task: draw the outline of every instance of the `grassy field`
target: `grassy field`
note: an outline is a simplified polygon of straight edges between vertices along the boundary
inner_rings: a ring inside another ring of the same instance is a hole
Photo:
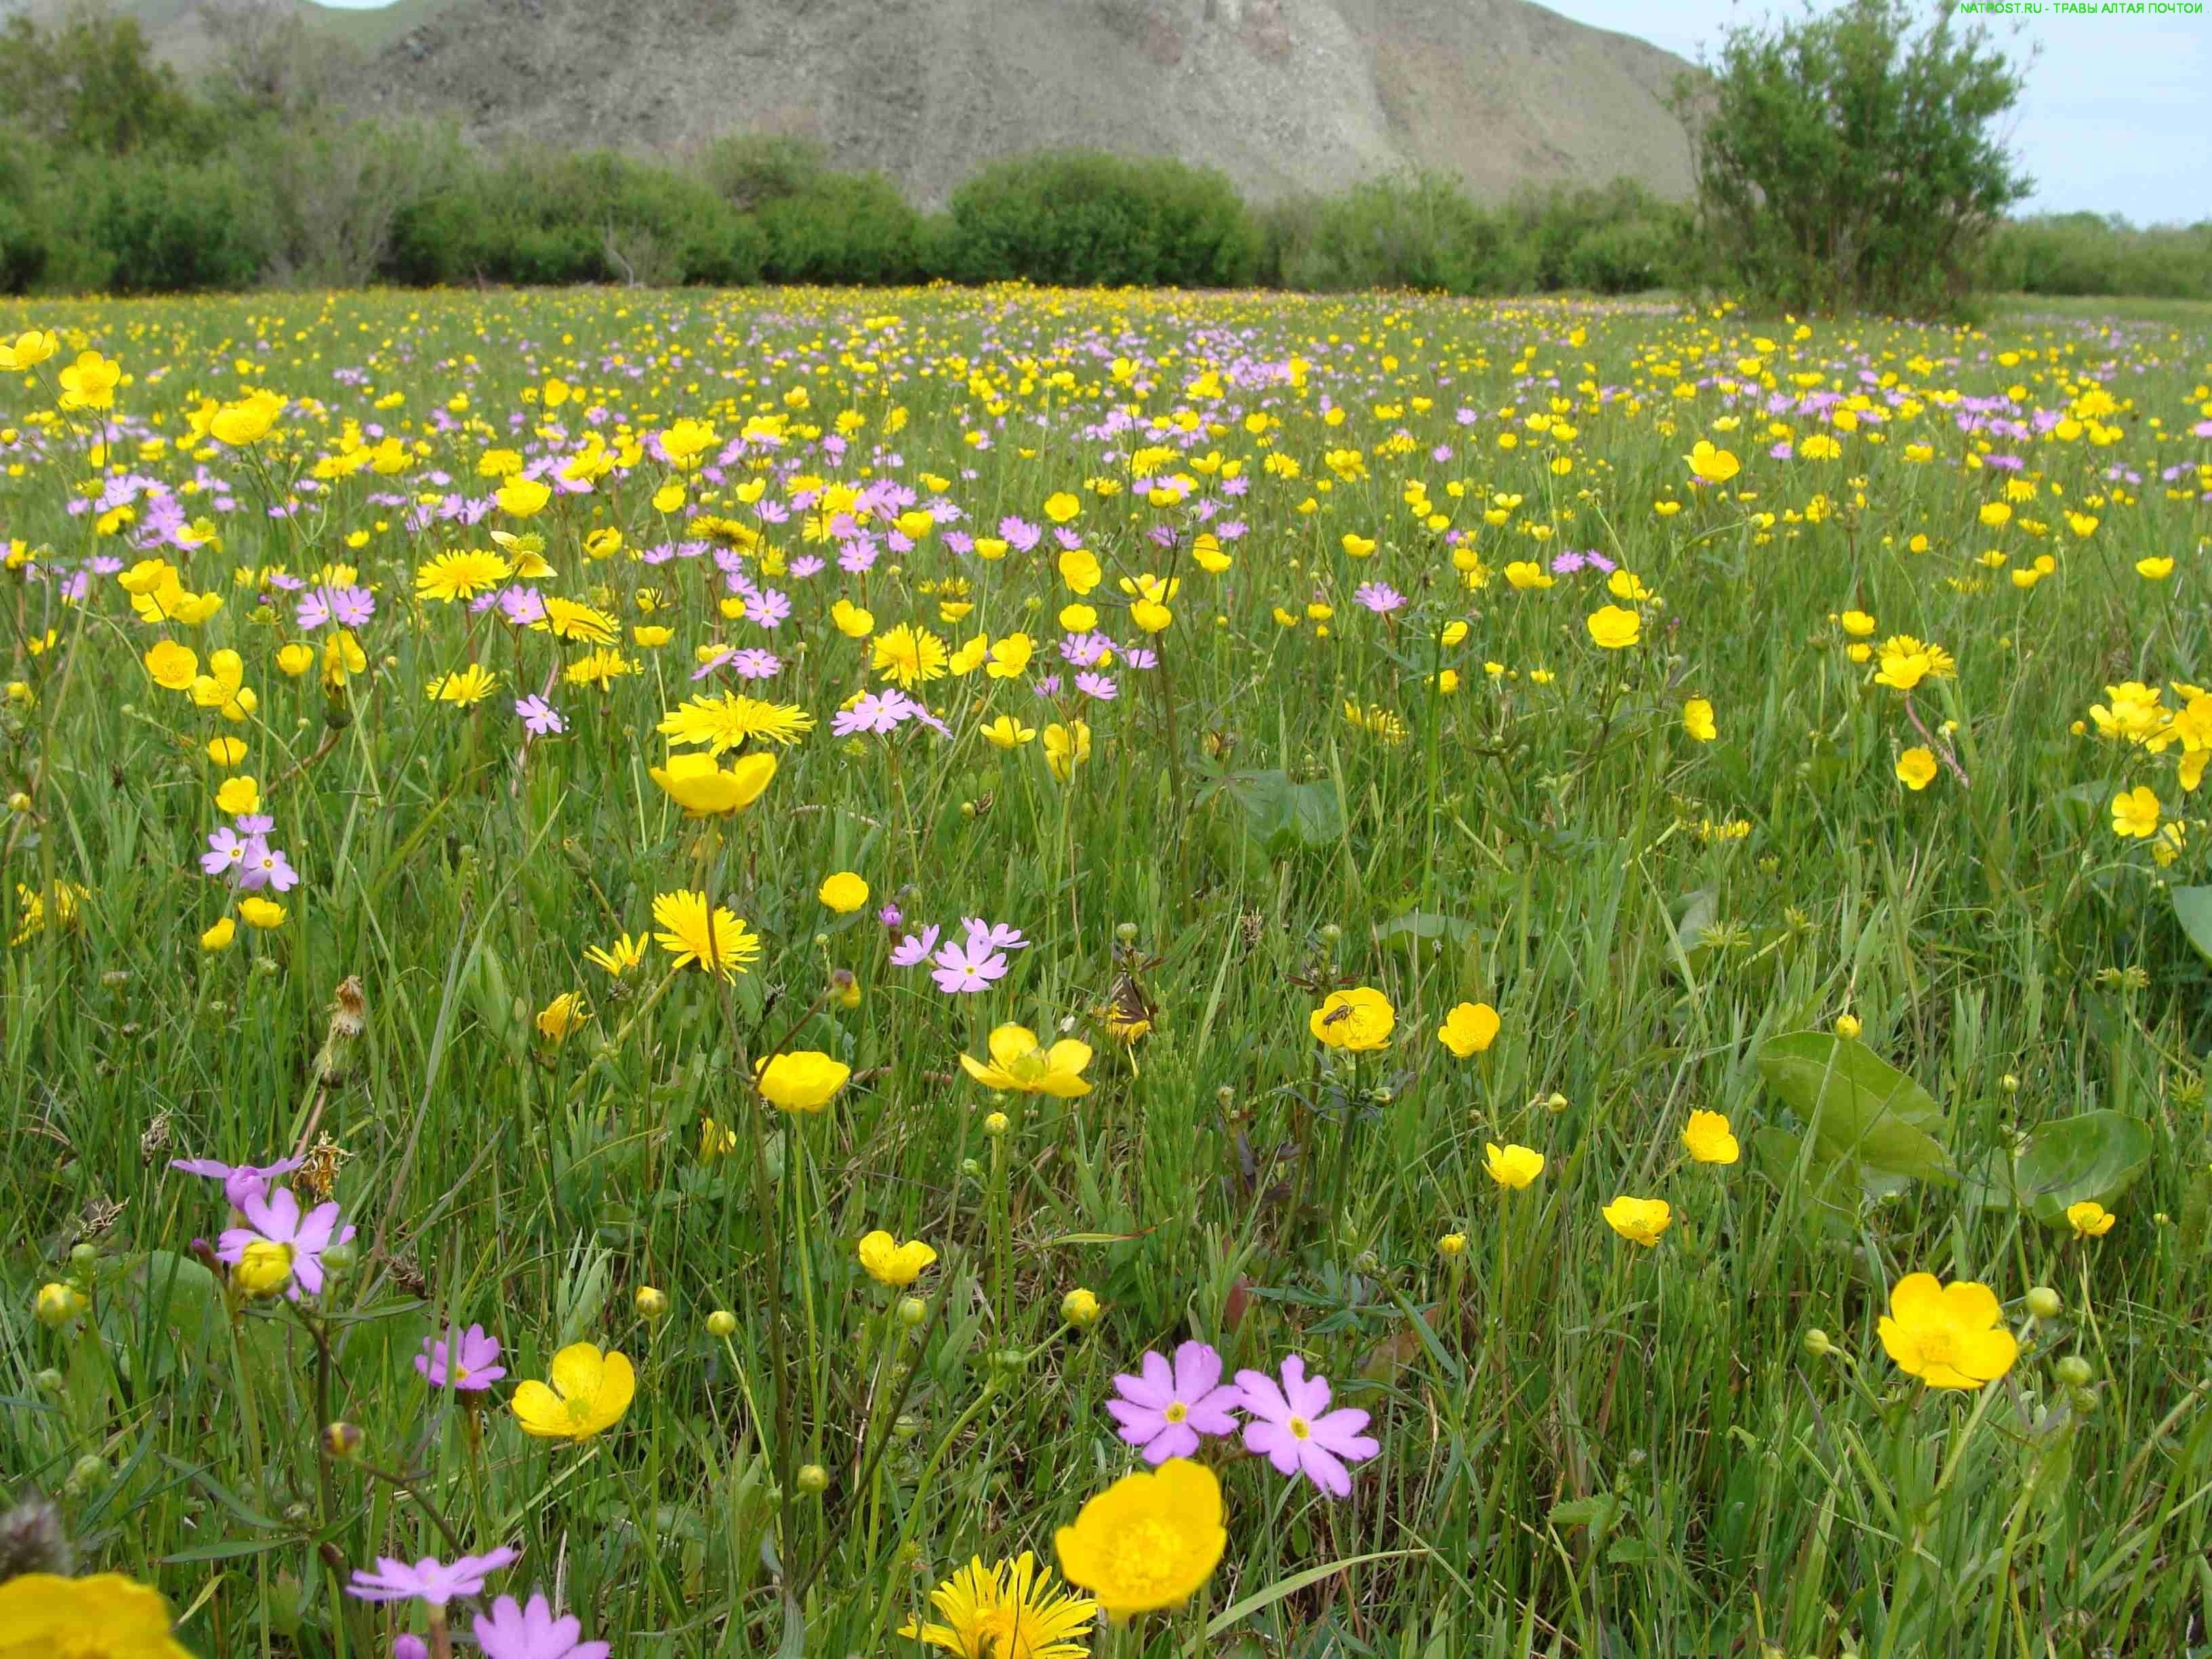
[[[2205,1096],[2212,883],[2195,787],[2212,747],[2206,657],[2212,349],[2202,317],[2003,316],[1985,332],[1621,307],[1006,291],[346,295],[0,307],[14,371],[0,379],[5,780],[0,1476],[55,1503],[76,1565],[157,1586],[194,1654],[382,1655],[406,1632],[441,1650],[499,1597],[543,1594],[618,1655],[921,1653],[915,1619],[965,1655],[2177,1655],[2212,1644]],[[447,1610],[346,1593],[374,1560],[505,1549]],[[120,1588],[17,1579],[0,1608],[36,1620]],[[1006,1607],[1024,1551],[1102,1604]],[[1364,1424],[1232,1377],[1304,1369]],[[224,1183],[174,1164],[265,1164],[306,1166]]]

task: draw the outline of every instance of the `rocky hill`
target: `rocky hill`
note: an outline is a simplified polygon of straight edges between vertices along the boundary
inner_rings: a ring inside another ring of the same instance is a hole
[[[1684,61],[1634,38],[1578,25],[1527,0],[404,0],[381,11],[336,11],[301,0],[261,0],[295,7],[315,31],[363,57],[354,96],[374,111],[455,114],[478,141],[681,149],[730,131],[769,130],[820,140],[839,166],[884,171],[922,206],[935,206],[983,161],[1037,148],[1079,147],[1173,156],[1220,167],[1255,201],[1343,186],[1413,164],[1458,175],[1478,199],[1498,200],[1522,186],[1634,179],[1668,197],[1689,191],[1687,146],[1663,103]],[[165,53],[185,67],[204,60],[205,36],[195,0],[131,0]]]

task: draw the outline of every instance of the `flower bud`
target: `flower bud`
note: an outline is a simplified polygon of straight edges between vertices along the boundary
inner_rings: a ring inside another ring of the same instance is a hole
[[[284,1290],[293,1278],[295,1252],[291,1243],[257,1238],[247,1245],[232,1275],[234,1284],[245,1294],[254,1298],[273,1297]]]
[[[638,1316],[649,1322],[658,1322],[669,1312],[668,1300],[665,1294],[654,1287],[646,1285],[638,1287],[635,1294],[634,1305]]]
[[[334,1460],[345,1461],[358,1456],[365,1443],[365,1435],[358,1425],[337,1420],[324,1426],[320,1437],[322,1454]]]
[[[1087,1328],[1096,1323],[1102,1311],[1096,1295],[1086,1289],[1078,1288],[1068,1292],[1063,1299],[1060,1308],[1060,1317],[1068,1324],[1078,1328]]]
[[[810,1463],[803,1466],[797,1471],[796,1482],[800,1492],[810,1496],[818,1496],[826,1491],[830,1484],[830,1477],[828,1470],[819,1464]]]
[[[349,1243],[334,1243],[322,1250],[319,1258],[327,1278],[341,1278],[351,1272],[356,1265],[358,1258],[356,1247]]]
[[[59,1331],[82,1316],[86,1305],[85,1299],[72,1285],[59,1282],[51,1282],[40,1287],[36,1297],[36,1317],[50,1329]]]
[[[1438,1240],[1437,1247],[1439,1253],[1448,1260],[1455,1260],[1463,1255],[1468,1246],[1468,1238],[1463,1233],[1453,1232],[1443,1236]]]
[[[97,1245],[88,1241],[81,1241],[73,1246],[70,1253],[70,1259],[73,1266],[81,1270],[89,1268],[98,1261],[100,1254]]]
[[[970,1178],[979,1178],[982,1173],[982,1167],[980,1162],[973,1158],[963,1158],[960,1167],[963,1175]]]
[[[1341,939],[1342,930],[1340,925],[1330,923],[1323,926],[1319,931],[1320,936],[1323,942],[1333,946]]]
[[[830,942],[830,936],[827,933],[818,932],[813,936],[812,943],[815,948],[819,949],[826,948]]]
[[[2016,1093],[2021,1086],[2020,1080],[2016,1075],[2008,1073],[2000,1079],[2000,1089],[2008,1095]]]
[[[1860,1020],[1851,1014],[1846,1013],[1838,1017],[1834,1027],[1836,1035],[1846,1040],[1854,1040],[1859,1036],[1863,1029]]]
[[[2074,1388],[2085,1387],[2092,1379],[2094,1373],[2088,1360],[2078,1355],[2069,1355],[2060,1358],[2054,1368],[2057,1377],[2063,1383]]]
[[[1803,1349],[1808,1356],[1816,1359],[1826,1358],[1837,1352],[1835,1346],[1825,1330],[1814,1327],[1805,1333],[1802,1341]]]
[[[718,1310],[709,1314],[705,1322],[706,1329],[710,1336],[719,1339],[726,1338],[734,1334],[738,1327],[738,1319],[732,1312]]]
[[[927,1304],[921,1297],[908,1297],[902,1299],[896,1305],[896,1316],[901,1324],[908,1328],[919,1328],[928,1317]]]
[[[1554,1091],[1547,1097],[1543,1103],[1547,1110],[1555,1115],[1565,1113],[1570,1103],[1568,1098],[1561,1092]]]
[[[32,1380],[34,1387],[40,1393],[50,1395],[59,1395],[66,1387],[66,1379],[61,1371],[53,1368],[45,1368],[35,1373]]]
[[[1119,943],[1125,946],[1133,945],[1137,938],[1139,930],[1134,923],[1126,921],[1116,925],[1115,936]]]
[[[993,1111],[985,1117],[982,1125],[983,1131],[987,1135],[995,1139],[1005,1134],[1010,1127],[1010,1119],[1004,1111]]]
[[[96,1455],[86,1454],[76,1461],[64,1484],[64,1494],[72,1497],[81,1497],[97,1491],[106,1485],[112,1473],[108,1463]]]
[[[2051,1287],[2038,1285],[2027,1290],[2024,1299],[2027,1309],[2030,1316],[2042,1322],[2057,1318],[2063,1308],[2060,1294]]]

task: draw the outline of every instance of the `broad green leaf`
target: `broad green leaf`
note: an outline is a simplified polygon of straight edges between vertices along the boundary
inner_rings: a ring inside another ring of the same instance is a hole
[[[1303,784],[1292,783],[1287,774],[1280,769],[1231,775],[1224,787],[1244,811],[1246,830],[1271,859],[1285,858],[1298,850],[1325,848],[1334,843],[1343,833],[1344,822],[1334,782],[1326,779]]]
[[[2154,1143],[2146,1125],[2118,1111],[2100,1110],[2043,1124],[2031,1133],[2012,1173],[2018,1202],[2041,1221],[2056,1222],[2073,1203],[2092,1200],[2109,1206],[2132,1186],[2151,1161]]]
[[[2201,955],[2212,961],[2212,885],[2170,889],[2170,897],[2173,911],[2190,940]]]
[[[1759,1127],[1751,1136],[1753,1161],[1760,1171],[1778,1189],[1786,1191],[1802,1167],[1804,1174],[1799,1190],[1804,1203],[1803,1218],[1815,1235],[1849,1239],[1856,1230],[1862,1173],[1855,1158],[1805,1159],[1803,1139],[1776,1125]]]
[[[1690,893],[1680,901],[1680,913],[1675,919],[1675,943],[1684,956],[1693,957],[1703,945],[1703,934],[1716,923],[1718,918],[1719,897],[1718,889],[1703,888]]]
[[[1395,946],[1418,954],[1424,945],[1436,951],[1447,944],[1455,947],[1466,945],[1476,936],[1477,929],[1474,922],[1437,913],[1413,910],[1376,925],[1373,934],[1377,944]]]
[[[1948,1127],[1942,1113],[1925,1091],[1857,1041],[1809,1030],[1778,1036],[1763,1045],[1757,1063],[1768,1085],[1792,1108],[1814,1137],[1816,1158],[1829,1160],[1850,1158],[1876,1173],[1944,1182],[1954,1178],[1940,1137]]]

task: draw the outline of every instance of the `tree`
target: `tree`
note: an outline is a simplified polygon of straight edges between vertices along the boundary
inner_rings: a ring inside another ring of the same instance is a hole
[[[41,30],[27,16],[18,15],[0,30],[0,120],[52,144],[64,152],[124,155],[156,146],[191,149],[207,137],[202,115],[173,71],[156,62],[137,21],[85,6],[73,9],[55,29]]]
[[[1972,291],[1986,241],[2008,210],[2028,194],[2032,181],[2013,164],[2000,124],[2018,101],[2025,82],[1982,25],[1959,31],[1942,7],[1917,25],[1909,0],[1849,0],[1833,11],[1730,27],[1702,81],[1678,88],[1676,107],[1692,137],[1700,216],[1711,253],[1754,302],[1816,311],[1857,308],[1922,314],[1955,310]]]

